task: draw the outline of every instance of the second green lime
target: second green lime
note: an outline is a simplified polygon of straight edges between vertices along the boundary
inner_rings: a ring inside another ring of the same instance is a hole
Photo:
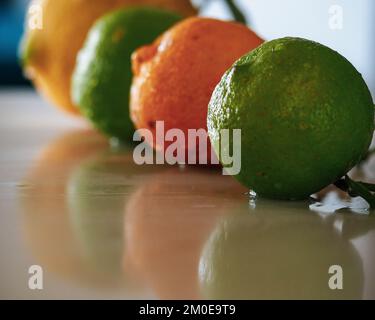
[[[97,21],[90,31],[84,46],[79,53],[76,66],[72,80],[72,98],[75,104],[79,107],[81,112],[92,122],[95,127],[108,136],[115,137],[124,142],[131,141],[134,128],[129,115],[129,93],[132,79],[131,64],[131,56],[134,50],[153,41],[161,34],[182,18],[173,12],[147,7],[134,7],[119,10],[104,16]]]

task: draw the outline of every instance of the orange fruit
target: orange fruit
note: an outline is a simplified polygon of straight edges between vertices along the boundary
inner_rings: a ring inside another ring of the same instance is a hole
[[[214,89],[227,69],[240,57],[263,43],[262,39],[244,25],[237,23],[207,18],[194,17],[184,20],[173,27],[161,36],[152,44],[139,49],[133,54],[132,63],[134,76],[132,85],[130,106],[132,119],[137,129],[149,129],[153,134],[153,141],[148,141],[155,149],[163,151],[163,146],[156,141],[155,121],[164,121],[165,131],[174,128],[181,129],[185,134],[185,157],[189,154],[187,137],[188,129],[208,129],[206,124],[208,104]],[[171,143],[164,143],[164,152]]]
[[[192,15],[196,13],[189,0],[180,1],[170,0],[56,0],[35,0],[30,3],[31,14],[26,18],[37,20],[37,12],[42,12],[42,28],[30,29],[28,21],[21,47],[21,60],[27,76],[32,79],[37,88],[55,105],[72,114],[79,114],[77,107],[72,103],[70,95],[71,79],[76,60],[77,53],[83,44],[89,29],[97,19],[107,12],[126,6],[153,6],[177,12],[185,16]]]

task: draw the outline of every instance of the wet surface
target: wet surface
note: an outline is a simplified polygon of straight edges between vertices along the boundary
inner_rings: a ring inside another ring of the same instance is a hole
[[[254,197],[231,177],[221,175],[220,170],[195,167],[134,165],[131,147],[111,148],[103,138],[75,119],[67,118],[47,106],[31,92],[1,92],[0,148],[0,254],[0,298],[118,298],[122,299],[145,298],[159,299],[284,298],[375,298],[375,216],[370,214],[366,203],[358,198],[350,199],[332,187],[304,202],[275,202]],[[30,265],[40,265],[43,269],[43,290],[30,290],[28,286]],[[336,265],[342,266],[344,290],[331,290],[329,268]],[[373,159],[362,170],[353,172],[360,180],[374,181],[375,165]]]

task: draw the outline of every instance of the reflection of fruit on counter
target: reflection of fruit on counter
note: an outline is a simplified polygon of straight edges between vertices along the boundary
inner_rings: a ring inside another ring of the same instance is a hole
[[[177,128],[183,130],[187,138],[188,129],[206,129],[207,106],[214,88],[226,70],[242,55],[255,48],[264,41],[245,26],[241,24],[205,18],[190,18],[173,27],[156,40],[154,44],[138,49],[134,54],[132,59],[134,76],[131,92],[131,117],[137,129],[150,129],[156,141],[156,129],[155,122],[163,120],[166,131],[173,128]],[[153,144],[153,140],[148,142],[160,150],[162,146]],[[188,145],[184,140],[186,149]]]
[[[129,8],[113,12],[99,19],[91,29],[83,48],[78,55],[76,67],[72,79],[72,99],[76,106],[80,109],[81,113],[90,119],[96,128],[108,135],[126,141],[131,141],[134,133],[134,128],[129,115],[129,98],[132,76],[130,59],[134,50],[143,45],[151,43],[159,35],[182,18],[173,12],[152,8]]]
[[[24,39],[24,47],[21,54],[24,66],[29,76],[40,90],[55,104],[64,110],[73,113],[78,113],[77,109],[72,103],[70,97],[70,81],[76,59],[77,52],[81,48],[87,33],[95,20],[104,14],[115,9],[126,6],[147,5],[173,10],[183,15],[194,15],[195,11],[188,0],[104,0],[37,0],[30,3],[34,5],[40,5],[42,12],[42,29],[27,30]]]
[[[144,185],[139,188],[126,205],[125,223],[126,245],[130,258],[139,274],[155,293],[158,298],[165,299],[199,299],[198,274],[198,265],[200,253],[203,245],[219,217],[226,213],[232,202],[236,202],[242,197],[246,202],[245,190],[234,180],[229,177],[223,177],[219,171],[200,170],[192,167],[183,169],[173,168],[155,176]]]
[[[361,299],[363,294],[363,271],[361,259],[353,245],[339,234],[331,225],[325,225],[320,217],[313,213],[305,213],[295,209],[299,204],[279,204],[279,210],[275,211],[273,202],[257,201],[257,206],[251,214],[235,214],[222,219],[206,244],[200,262],[200,271],[201,289],[205,298],[222,299]],[[343,290],[331,290],[327,284],[332,274],[327,273],[331,265],[340,265],[343,270]]]
[[[107,141],[98,134],[90,130],[78,130],[63,135],[55,140],[46,147],[38,158],[30,166],[29,174],[25,179],[25,184],[30,187],[22,191],[28,206],[32,206],[30,212],[38,212],[38,209],[43,210],[44,206],[48,207],[55,205],[55,200],[45,196],[47,195],[56,198],[61,199],[61,207],[65,207],[62,198],[65,193],[65,184],[71,172],[85,159],[96,153],[106,149],[108,145]],[[29,193],[40,195],[40,200],[36,201],[28,200]]]
[[[342,228],[342,235],[347,239],[353,239],[367,234],[368,232],[375,231],[375,216],[371,214],[370,215],[360,214],[347,214],[342,216],[336,215],[335,219],[343,223]],[[375,263],[375,258],[374,261]]]
[[[65,199],[66,185],[70,175],[77,166],[85,159],[107,148],[107,142],[99,135],[94,132],[81,130],[68,133],[54,141],[43,151],[41,155],[30,168],[29,174],[25,177],[24,183],[27,187],[20,190],[19,199],[24,218],[24,227],[26,240],[37,262],[47,270],[68,279],[85,279],[90,282],[94,280],[85,271],[77,251],[76,244],[72,231]]]
[[[114,277],[118,277],[122,272],[123,236],[123,218],[124,194],[130,191],[132,187],[126,180],[124,173],[128,165],[127,161],[115,156],[95,156],[95,157],[85,161],[72,173],[69,179],[67,189],[67,201],[69,209],[69,214],[74,234],[77,241],[77,246],[84,260],[96,269]]]
[[[71,282],[90,287],[112,288],[137,290],[139,286],[137,280],[131,277],[131,263],[124,271],[123,228],[123,206],[134,182],[132,176],[135,171],[131,152],[108,152],[107,142],[100,135],[78,132],[51,145],[26,179],[28,188],[23,190],[20,196],[24,216],[26,237],[37,262],[50,274],[54,274]]]
[[[215,152],[219,150],[219,134],[222,129],[242,129],[242,171],[235,177],[261,196],[278,199],[304,199],[339,179],[355,166],[367,151],[373,136],[374,126],[374,109],[371,95],[364,80],[355,68],[341,55],[325,46],[308,40],[296,38],[284,38],[268,42],[238,60],[227,72],[215,90],[208,108],[208,130]]]
[[[133,193],[140,181],[140,175],[146,175],[152,171],[153,167],[142,167],[135,164],[131,152],[122,150],[121,152],[107,152],[91,158],[82,163],[70,176],[67,188],[67,200],[72,229],[77,243],[77,247],[83,260],[94,269],[108,277],[117,278],[124,273],[128,275],[130,270],[124,270],[122,265],[125,259],[126,253],[124,245],[123,222],[124,217],[123,208],[129,196]],[[125,260],[125,267],[130,268],[132,264]]]

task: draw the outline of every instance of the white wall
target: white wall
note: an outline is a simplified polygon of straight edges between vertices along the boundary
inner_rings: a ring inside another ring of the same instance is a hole
[[[244,9],[253,29],[267,40],[288,36],[295,36],[302,37],[317,41],[336,50],[346,57],[363,75],[374,97],[375,95],[375,0],[237,0],[238,5]],[[343,29],[331,29],[329,23],[333,16],[329,12],[330,6],[339,5],[343,10]],[[220,1],[216,0],[207,10],[206,15],[224,18],[229,17]]]

